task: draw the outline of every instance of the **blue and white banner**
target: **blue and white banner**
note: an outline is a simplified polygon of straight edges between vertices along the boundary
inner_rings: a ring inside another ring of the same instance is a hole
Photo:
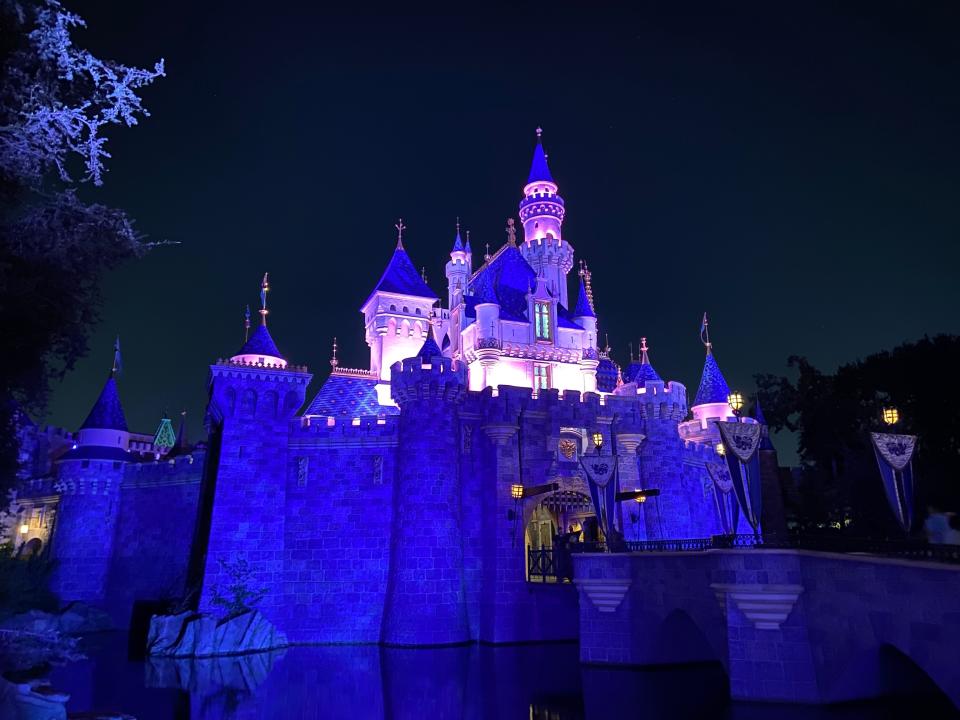
[[[713,485],[713,494],[723,534],[730,535],[736,534],[739,520],[739,510],[738,501],[734,489],[734,484],[727,468],[720,464],[708,462],[706,468]]]
[[[618,483],[616,463],[616,457],[610,456],[598,456],[581,458],[581,464],[587,477],[591,495],[601,529],[605,536],[609,538],[614,525],[614,520],[616,505],[616,494],[618,490]]]
[[[916,449],[917,436],[871,432],[871,438],[888,502],[902,529],[907,533],[911,531],[914,514],[914,480],[912,468],[912,458]]]
[[[758,449],[762,438],[762,424],[750,423],[716,421],[725,450],[725,455],[734,491],[742,511],[755,533],[759,533],[762,507],[760,469]]]

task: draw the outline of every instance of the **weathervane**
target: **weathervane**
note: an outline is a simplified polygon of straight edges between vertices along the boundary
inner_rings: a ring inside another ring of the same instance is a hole
[[[710,353],[712,349],[712,345],[709,338],[708,317],[706,312],[704,312],[701,327],[701,341],[706,348],[708,353]]]
[[[245,343],[249,338],[249,333],[251,325],[251,321],[250,320],[251,316],[250,307],[247,303],[245,310],[244,317],[245,339]]]
[[[334,371],[338,365],[337,352],[337,339],[335,336],[333,339],[332,356],[329,362]]]
[[[398,232],[397,241],[397,249],[403,250],[402,237],[403,231],[408,228],[403,224],[402,218],[398,218],[398,222],[394,225]]]
[[[267,294],[270,289],[269,284],[268,273],[265,272],[261,284],[261,293],[260,291],[261,307],[260,312],[262,319],[262,325],[267,326],[267,316],[269,312],[267,308]]]

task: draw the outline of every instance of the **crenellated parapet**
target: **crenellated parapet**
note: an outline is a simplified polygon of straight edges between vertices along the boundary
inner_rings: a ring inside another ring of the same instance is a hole
[[[402,407],[411,402],[429,400],[454,404],[459,403],[463,398],[466,387],[465,372],[461,366],[449,358],[437,357],[427,359],[418,357],[410,358],[393,364],[391,368],[391,397]]]
[[[307,387],[312,377],[305,366],[281,366],[221,360],[210,366],[209,383],[212,389],[209,410],[218,419],[234,417],[248,419],[272,420],[292,417],[303,404]]]

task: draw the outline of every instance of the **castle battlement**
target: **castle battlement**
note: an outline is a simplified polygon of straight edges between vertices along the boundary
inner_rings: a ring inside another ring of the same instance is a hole
[[[206,451],[195,451],[189,454],[147,462],[135,463],[129,463],[124,469],[124,473],[121,485],[122,489],[149,487],[156,487],[200,482]]]
[[[403,408],[404,403],[417,400],[432,400],[453,403],[461,401],[465,390],[465,374],[462,367],[449,358],[437,356],[430,358],[412,357],[391,365],[391,397]]]

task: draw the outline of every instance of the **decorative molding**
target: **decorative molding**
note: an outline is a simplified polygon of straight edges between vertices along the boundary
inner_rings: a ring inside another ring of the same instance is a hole
[[[726,595],[730,596],[747,619],[759,630],[777,630],[790,614],[804,588],[800,585],[760,585],[710,584],[723,609],[726,610]]]
[[[482,430],[491,438],[496,445],[503,445],[518,432],[519,426],[511,424],[490,424],[482,426]]]
[[[628,578],[590,579],[592,578],[576,579],[574,581],[590,599],[599,612],[610,613],[615,612],[620,605],[628,590],[632,581]]]

